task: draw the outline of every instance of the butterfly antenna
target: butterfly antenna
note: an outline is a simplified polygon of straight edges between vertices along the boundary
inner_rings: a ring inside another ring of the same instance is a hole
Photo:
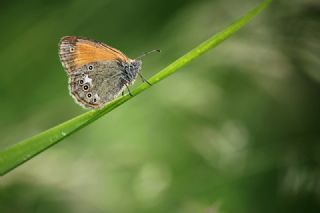
[[[161,50],[159,49],[154,49],[156,50],[152,50],[144,53],[135,59],[135,60],[140,59],[146,56],[147,55],[151,54],[149,53],[157,52],[161,52]]]

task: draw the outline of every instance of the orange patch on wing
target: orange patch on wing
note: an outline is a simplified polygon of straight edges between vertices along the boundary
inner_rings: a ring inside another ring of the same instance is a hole
[[[70,36],[66,36],[61,39],[59,45],[59,56],[62,63],[68,74],[70,74],[79,68],[85,65],[93,62],[113,60],[117,60],[127,62],[129,61],[129,58],[120,51],[105,44],[101,42],[96,41],[80,37]]]
[[[98,61],[119,60],[119,59],[123,61],[127,61],[128,59],[124,54],[119,51],[107,46],[105,46],[99,43],[95,43],[87,40],[83,40],[79,39],[79,40],[76,44],[75,51],[74,64],[76,69],[86,64]]]

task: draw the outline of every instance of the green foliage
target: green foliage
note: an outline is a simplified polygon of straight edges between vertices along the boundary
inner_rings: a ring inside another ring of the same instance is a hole
[[[60,63],[57,51],[57,44],[62,36],[83,36],[101,41],[122,51],[132,59],[151,49],[161,49],[162,53],[149,55],[143,61],[143,75],[148,78],[165,68],[174,61],[253,8],[264,0],[154,0],[98,0],[94,1],[80,0],[33,0],[29,1],[4,1],[0,8],[1,35],[0,52],[1,71],[0,84],[0,149],[6,152],[14,164],[24,156],[28,158],[50,144],[56,144],[0,178],[0,213],[25,212],[58,212],[79,213],[83,212],[156,213],[170,212],[185,213],[203,212],[240,213],[259,213],[282,212],[286,213],[319,212],[320,206],[320,144],[319,122],[320,118],[320,16],[318,0],[299,1],[295,0],[274,1],[247,26],[242,28],[231,38],[180,68],[181,72],[176,72],[150,88],[139,80],[130,88],[137,97],[123,97],[128,101],[73,134],[68,135],[76,126],[71,125],[62,132],[57,129],[50,142],[46,136],[38,136],[34,148],[18,142],[80,115],[73,124],[86,124],[99,114],[95,111],[89,112],[75,104],[68,93],[67,76]],[[63,143],[57,143],[56,137],[63,137]],[[138,94],[135,88],[145,88]]]

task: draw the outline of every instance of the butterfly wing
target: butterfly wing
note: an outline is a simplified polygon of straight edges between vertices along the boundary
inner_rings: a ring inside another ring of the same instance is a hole
[[[66,70],[68,74],[72,74],[76,70],[85,65],[93,62],[104,61],[108,61],[115,60],[127,62],[129,60],[127,56],[122,53],[122,52],[103,43],[89,39],[80,37],[70,36],[66,36],[61,39],[59,45],[59,55],[61,62],[63,66]]]
[[[125,81],[123,79],[123,69],[122,64],[130,62],[129,61],[128,57],[118,50],[103,43],[82,37],[66,36],[61,39],[59,45],[59,56],[62,64],[68,74],[69,80],[69,87],[70,93],[77,103],[87,108],[99,108],[119,95],[122,91],[125,85]]]
[[[101,107],[115,98],[122,92],[126,84],[126,80],[124,80],[123,69],[122,64],[116,61],[102,61],[100,62],[94,62],[86,64],[79,68],[74,70],[74,71],[69,77],[69,87],[70,93],[77,103],[86,108],[96,109]]]

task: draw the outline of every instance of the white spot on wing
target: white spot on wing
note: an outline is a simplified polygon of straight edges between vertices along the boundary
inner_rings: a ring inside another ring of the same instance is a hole
[[[94,99],[95,97],[98,102],[100,99],[99,95],[97,94],[95,94]]]
[[[92,85],[92,79],[87,76],[89,75],[86,75],[84,81],[84,83],[90,83],[88,84]]]

